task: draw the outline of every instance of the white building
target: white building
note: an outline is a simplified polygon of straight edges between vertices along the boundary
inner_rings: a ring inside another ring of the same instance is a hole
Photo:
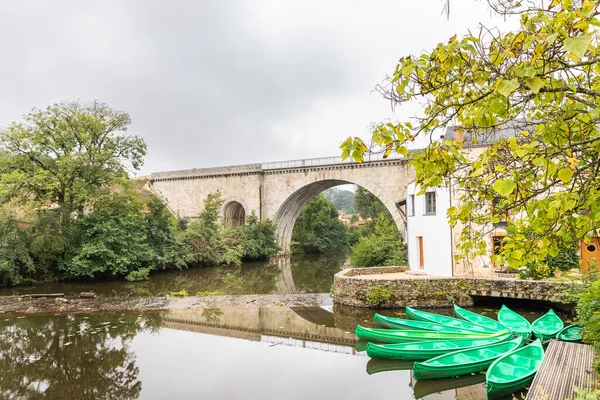
[[[426,193],[418,196],[419,189],[413,180],[406,187],[406,204],[407,226],[406,239],[408,247],[408,259],[411,270],[421,271],[429,275],[442,276],[453,276],[453,260],[452,231],[447,219],[447,211],[451,203],[449,189],[444,187],[438,187],[434,189],[428,189]]]

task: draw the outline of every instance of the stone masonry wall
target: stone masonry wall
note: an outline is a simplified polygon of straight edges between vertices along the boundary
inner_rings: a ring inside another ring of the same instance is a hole
[[[414,278],[386,278],[382,276],[370,277],[373,273],[365,269],[345,269],[335,275],[332,291],[334,302],[338,304],[359,307],[397,308],[407,306],[425,308],[434,308],[451,307],[454,303],[463,306],[469,306],[473,304],[473,296],[487,296],[492,297],[552,301],[553,297],[563,293],[576,283],[551,281],[518,280],[506,278],[456,278],[415,276]],[[356,273],[361,273],[357,278]]]

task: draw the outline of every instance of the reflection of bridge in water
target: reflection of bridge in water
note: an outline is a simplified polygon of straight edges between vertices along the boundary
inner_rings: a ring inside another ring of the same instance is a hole
[[[357,352],[355,348],[356,337],[352,332],[336,326],[334,314],[322,308],[304,308],[271,307],[267,308],[217,308],[197,310],[175,310],[163,317],[163,326],[167,328],[274,344],[312,349],[351,355],[365,356],[365,352]],[[483,375],[464,377],[460,379],[449,379],[433,381],[415,381],[410,372],[409,385],[413,390],[415,395],[427,400],[476,400],[485,399],[485,390],[481,384]],[[390,371],[397,373],[409,369],[402,361],[400,366],[392,365],[399,362],[384,360],[371,360],[366,368],[368,374]]]
[[[333,314],[323,309],[317,308],[303,308],[272,307],[268,308],[244,308],[191,310],[173,311],[164,317],[164,326],[169,328],[256,341],[260,341],[283,345],[311,348],[348,354],[357,354],[354,346],[356,339],[354,333],[335,327],[333,323]]]
[[[281,274],[276,284],[277,289],[279,294],[293,294],[298,293],[295,285],[292,270],[291,256],[283,256],[281,257],[275,257],[270,260],[271,263],[277,265],[281,272]]]

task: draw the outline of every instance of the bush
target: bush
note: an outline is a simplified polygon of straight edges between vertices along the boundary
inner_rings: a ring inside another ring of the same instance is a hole
[[[598,355],[600,355],[600,281],[589,282],[584,280],[585,289],[578,295],[579,299],[576,310],[577,312],[577,322],[582,328],[582,335],[584,342],[589,343],[594,345],[596,350],[596,360],[595,364],[597,372],[600,373],[600,361]],[[595,279],[595,274],[590,274],[591,279]]]
[[[149,279],[149,275],[152,269],[148,267],[149,268],[142,268],[138,270],[131,271],[126,277],[126,281],[133,282],[147,280]]]
[[[540,262],[541,263],[529,264],[526,266],[519,269],[519,279],[531,279],[535,280],[546,279],[552,275],[552,270],[547,264]]]
[[[407,247],[402,241],[396,227],[385,214],[381,213],[374,222],[372,233],[368,236],[361,237],[356,245],[352,247],[352,251],[350,258],[352,266],[360,268],[365,267],[399,265],[407,265]]]
[[[379,285],[375,285],[377,286],[370,287],[367,296],[366,294],[366,299],[367,303],[371,306],[378,306],[387,305],[391,303],[394,299],[393,289]]]
[[[29,248],[30,239],[27,231],[19,226],[13,214],[1,212],[0,215],[0,283],[14,285],[31,278],[35,272],[34,262],[30,253]]]
[[[243,249],[236,240],[225,236],[224,231],[219,222],[219,212],[223,202],[220,198],[220,193],[216,192],[208,195],[205,201],[205,208],[200,214],[197,220],[190,223],[187,228],[181,235],[180,240],[184,253],[184,259],[188,264],[192,264],[198,266],[205,266],[231,264],[240,264],[243,253]]]
[[[142,210],[142,204],[139,198],[127,191],[123,194],[106,191],[95,203],[91,212],[79,218],[76,222],[81,232],[81,241],[72,258],[63,260],[59,266],[67,278],[88,278],[126,276],[132,271],[148,267],[153,258],[153,252],[147,240],[146,231],[146,223]]]
[[[547,256],[544,261],[548,266],[552,272],[559,270],[564,272],[574,268],[580,268],[580,259],[577,246],[573,245],[572,247],[561,246],[557,255],[555,256]]]
[[[279,249],[276,240],[276,227],[270,220],[260,221],[253,212],[248,218],[244,226],[228,231],[228,235],[236,240],[241,247],[242,260],[249,261],[266,260],[271,257],[276,256]]]
[[[196,293],[197,298],[198,297],[211,296],[218,296],[222,294],[218,291],[200,291]]]

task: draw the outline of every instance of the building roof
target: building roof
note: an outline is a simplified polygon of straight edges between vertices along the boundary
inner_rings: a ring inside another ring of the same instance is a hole
[[[448,126],[443,137],[444,140],[456,140],[460,138],[461,134],[464,141],[464,146],[469,146],[491,144],[496,142],[501,139],[505,139],[511,137],[520,137],[520,133],[525,130],[529,130],[533,128],[532,124],[524,120],[511,120],[494,128],[480,131],[474,130],[467,130],[459,126]]]

